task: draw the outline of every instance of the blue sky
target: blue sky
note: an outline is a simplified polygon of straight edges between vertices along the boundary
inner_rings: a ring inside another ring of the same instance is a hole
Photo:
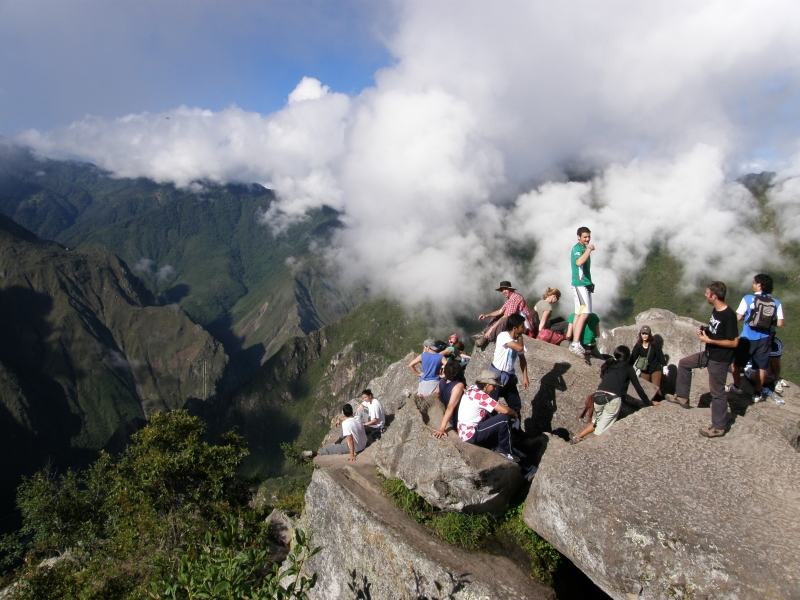
[[[382,41],[392,30],[391,4],[363,1],[309,1],[229,2],[194,1],[0,0],[0,135],[12,136],[27,128],[50,129],[92,115],[111,118],[144,111],[159,112],[183,105],[219,110],[231,104],[266,114],[284,107],[288,94],[305,75],[317,78],[334,90],[354,95],[373,83],[373,73],[393,60]]]

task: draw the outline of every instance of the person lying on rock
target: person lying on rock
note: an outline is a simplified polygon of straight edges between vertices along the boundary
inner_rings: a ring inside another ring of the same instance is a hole
[[[641,385],[634,369],[629,363],[630,355],[630,349],[626,346],[622,345],[615,348],[613,357],[604,362],[600,370],[601,381],[596,392],[592,395],[593,403],[593,418],[591,423],[573,439],[574,443],[579,441],[592,432],[596,435],[600,435],[606,431],[615,423],[618,418],[623,398],[627,395],[628,385],[632,383],[641,401],[648,406],[653,405]]]
[[[489,318],[493,319],[481,334],[473,336],[477,348],[484,350],[489,343],[495,341],[498,333],[506,330],[506,319],[513,314],[521,314],[527,323],[526,329],[531,329],[531,319],[529,309],[526,301],[521,294],[517,293],[509,281],[501,281],[499,287],[495,290],[502,293],[506,300],[502,307],[495,311],[488,313],[479,315],[477,319],[482,320]]]
[[[322,455],[349,454],[348,461],[357,461],[356,454],[364,450],[367,444],[367,436],[363,425],[360,419],[354,417],[353,408],[349,403],[345,403],[342,408],[343,416],[338,418],[335,424],[336,428],[341,425],[344,441],[321,448],[317,454]]]
[[[463,377],[463,370],[459,362],[451,361],[444,366],[444,378],[439,380],[439,386],[437,392],[437,396],[444,406],[445,412],[439,428],[433,433],[434,437],[441,438],[446,435],[447,424],[450,424],[454,430],[457,428],[457,417],[459,404],[465,389],[465,383]]]
[[[371,389],[364,389],[361,394],[362,401],[362,405],[367,408],[369,419],[363,423],[364,428],[367,435],[377,433],[379,436],[385,429],[385,415],[381,404],[373,395]]]
[[[511,420],[519,420],[519,415],[514,409],[500,404],[491,394],[500,384],[499,378],[489,370],[483,370],[473,386],[469,386],[461,399],[458,410],[458,434],[460,439],[465,442],[489,449],[494,449],[505,458],[514,462],[518,460],[512,452],[511,443]]]
[[[423,343],[423,350],[422,354],[416,357],[409,363],[408,368],[415,376],[419,377],[418,394],[421,398],[434,394],[438,387],[439,379],[439,369],[442,364],[442,356],[434,350],[435,340],[428,338]],[[422,372],[418,372],[415,367],[420,363]]]
[[[523,376],[523,386],[526,390],[529,386],[529,381],[523,339],[523,334],[526,329],[526,322],[520,314],[513,314],[506,320],[506,330],[497,335],[494,355],[488,370],[496,374],[501,384],[496,387],[492,395],[496,399],[501,397],[506,399],[507,404],[519,414],[521,410],[521,399],[517,387],[518,379],[514,369],[515,362],[518,357]]]

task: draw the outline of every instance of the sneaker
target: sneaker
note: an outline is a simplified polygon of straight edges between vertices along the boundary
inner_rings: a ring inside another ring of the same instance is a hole
[[[301,452],[301,456],[305,458],[310,458],[314,456],[314,451],[310,450],[305,450]]]
[[[700,435],[708,438],[721,437],[725,435],[725,430],[721,429],[715,429],[711,427],[706,427],[699,430]]]
[[[739,395],[743,394],[743,390],[735,385],[734,384],[730,384],[725,387],[725,391],[729,393],[734,393]]]
[[[518,463],[520,459],[514,455],[512,454],[508,454],[501,452],[497,452],[497,454],[510,461],[516,463]]]
[[[757,403],[761,402],[765,400],[764,396],[761,394],[754,394],[753,397],[753,403]]]
[[[573,436],[570,440],[569,444],[573,445],[577,444],[583,441],[586,438],[580,438],[576,436]]]
[[[485,336],[483,336],[483,333],[482,333],[478,333],[471,336],[471,338],[472,340],[477,342],[478,341]]]
[[[775,391],[779,393],[783,393],[784,389],[790,387],[788,382],[784,379],[779,380],[775,385]]]
[[[784,388],[786,388],[790,387],[790,385],[788,381],[784,379],[782,379],[779,381],[780,385]]]
[[[583,348],[580,343],[573,343],[575,342],[571,343],[568,350],[577,356],[582,356],[585,354],[585,350]]]

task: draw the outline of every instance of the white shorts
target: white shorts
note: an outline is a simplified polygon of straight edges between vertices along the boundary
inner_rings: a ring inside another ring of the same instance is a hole
[[[574,313],[576,316],[583,314],[588,314],[592,313],[592,294],[585,286],[578,287],[573,286],[571,287],[574,303]]]

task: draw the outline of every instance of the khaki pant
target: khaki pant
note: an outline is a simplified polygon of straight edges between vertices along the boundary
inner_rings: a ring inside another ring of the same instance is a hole
[[[622,401],[620,397],[617,397],[605,404],[594,404],[594,413],[595,435],[600,435],[612,426],[619,416]]]

